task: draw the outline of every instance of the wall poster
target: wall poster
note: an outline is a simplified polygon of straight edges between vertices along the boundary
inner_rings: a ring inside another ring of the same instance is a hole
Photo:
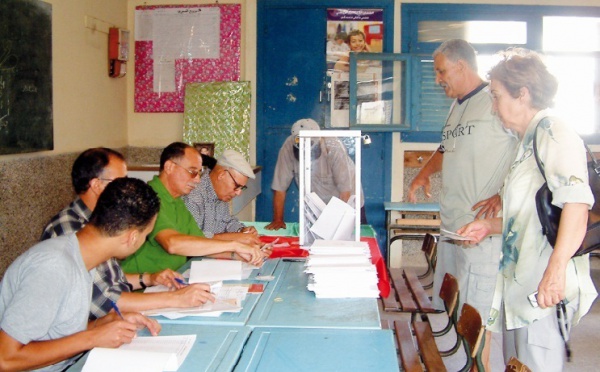
[[[38,0],[1,0],[0,5],[0,155],[33,152],[53,149],[52,80],[52,5]]]
[[[135,79],[134,108],[135,112],[184,112],[185,84],[193,82],[239,81],[240,76],[241,4],[212,5],[179,5],[137,6],[135,14]]]
[[[349,127],[349,52],[359,53],[363,52],[378,53],[383,52],[383,35],[384,29],[382,9],[344,9],[336,8],[327,10],[327,42],[326,47],[327,73],[331,81],[331,127]],[[373,61],[360,61],[358,68],[358,81],[371,82],[361,85],[357,92],[359,101],[364,100],[370,102],[377,100],[378,92],[382,89],[378,85],[381,80],[381,65]]]

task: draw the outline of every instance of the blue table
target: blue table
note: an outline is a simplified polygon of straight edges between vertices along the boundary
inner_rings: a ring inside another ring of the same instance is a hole
[[[178,370],[180,372],[213,371],[231,371],[235,366],[240,356],[251,331],[248,327],[241,327],[218,325],[220,326],[211,325],[167,324],[162,324],[161,336],[192,334],[196,334],[196,341],[185,360]],[[87,359],[87,354],[67,370],[71,372],[81,371]],[[140,331],[140,336],[149,336],[148,331]]]
[[[305,265],[301,262],[289,262],[281,260],[274,273],[275,280],[271,282],[261,297],[250,318],[247,325],[251,327],[285,327],[318,328],[367,329],[381,329],[377,300],[373,298],[338,299],[317,299],[314,293],[307,290],[308,277],[303,271]]]
[[[171,319],[161,316],[152,316],[162,324],[170,323],[177,324],[203,324],[224,325],[245,326],[250,316],[263,294],[248,294],[242,304],[242,310],[237,313],[224,313],[219,316],[191,316],[175,319]],[[273,275],[274,272],[279,262],[277,259],[267,260],[259,270],[255,269],[247,280],[239,281],[224,281],[224,283],[263,283],[265,290],[269,287],[269,282],[263,281],[259,281],[255,279],[258,274],[263,275]],[[194,258],[182,266],[178,271],[182,273],[191,267],[191,262],[195,260],[201,260],[201,258]]]
[[[321,329],[267,328],[255,328],[252,333],[244,349],[235,371],[304,371],[308,372],[321,371],[399,371],[398,359],[391,330],[343,330]]]

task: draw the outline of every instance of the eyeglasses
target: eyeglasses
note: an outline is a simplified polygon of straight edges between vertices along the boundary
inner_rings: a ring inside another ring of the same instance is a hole
[[[192,170],[188,169],[173,161],[173,163],[185,170],[186,172],[190,174],[191,178],[195,178],[202,175],[202,170]]]
[[[247,187],[246,185],[242,185],[238,184],[236,180],[233,177],[229,171],[229,170],[226,169],[226,171],[230,176],[232,180],[233,181],[235,186],[234,190],[236,191],[240,190],[242,191],[247,189]]]
[[[110,179],[112,178],[102,178],[98,177],[98,179],[102,181],[107,181],[105,182],[109,183],[115,180],[114,178]]]

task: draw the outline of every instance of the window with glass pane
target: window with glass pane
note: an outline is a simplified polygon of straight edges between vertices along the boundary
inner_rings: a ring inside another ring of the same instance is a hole
[[[590,143],[600,143],[600,6],[542,6],[475,4],[428,4],[402,3],[402,52],[407,56],[426,55],[430,57],[433,52],[443,41],[453,38],[459,38],[470,41],[478,52],[478,71],[483,80],[495,62],[494,53],[509,47],[524,47],[541,52],[549,69],[559,79],[559,88],[555,101],[555,111],[575,126],[577,131]],[[411,115],[406,119],[412,123],[402,134],[402,139],[412,141],[437,141],[443,122],[441,113],[449,102],[442,99],[443,95],[431,82],[430,63],[423,57],[413,68],[407,84],[412,98]]]
[[[546,56],[545,61],[549,69],[557,78],[559,82],[559,87],[555,101],[555,109],[558,114],[569,121],[580,135],[590,135],[600,131],[600,59],[597,54],[600,50],[600,17],[563,17],[553,16],[543,18],[543,46]]]
[[[507,21],[422,21],[418,23],[418,42],[433,42],[440,43],[449,39],[462,39],[471,43],[480,44],[486,43],[491,44],[506,44],[523,45],[527,43],[527,26],[526,22]]]
[[[406,58],[396,54],[376,53],[351,53],[350,62],[350,126],[366,128],[370,130],[392,130],[409,125],[406,121],[410,98],[407,94],[403,94],[409,73],[410,67]]]

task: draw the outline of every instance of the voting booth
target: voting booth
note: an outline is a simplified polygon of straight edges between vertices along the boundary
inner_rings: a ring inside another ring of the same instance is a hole
[[[298,135],[299,163],[299,188],[300,192],[299,203],[299,241],[300,245],[309,245],[317,239],[332,240],[343,240],[360,241],[360,210],[362,205],[361,170],[361,130],[301,130]],[[347,186],[349,181],[352,185],[350,198],[346,201],[339,199],[337,194],[327,201],[318,195],[321,190],[313,190],[312,177],[319,177],[325,170],[314,167],[325,167],[325,161],[336,160],[335,164],[328,164],[335,174],[329,174],[334,183],[338,182]]]

